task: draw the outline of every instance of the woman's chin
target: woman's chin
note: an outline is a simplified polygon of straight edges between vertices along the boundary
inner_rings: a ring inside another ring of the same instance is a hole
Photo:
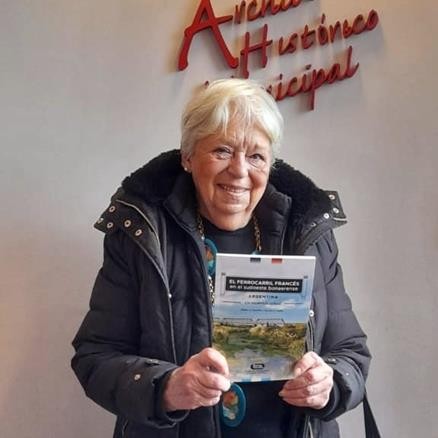
[[[246,211],[241,209],[231,208],[227,208],[227,209],[215,214],[212,217],[208,218],[215,226],[223,230],[232,231],[242,228],[247,225],[252,215]]]

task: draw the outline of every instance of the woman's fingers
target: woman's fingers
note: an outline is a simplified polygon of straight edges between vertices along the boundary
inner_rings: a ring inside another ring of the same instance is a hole
[[[200,364],[200,365],[224,376],[229,376],[229,369],[228,364],[225,357],[218,351],[212,348],[205,348],[196,356]]]
[[[207,389],[218,390],[222,392],[227,391],[230,387],[230,381],[228,378],[217,373],[209,370],[202,370],[202,372],[198,373],[198,380],[201,387]]]
[[[193,356],[181,367],[174,370],[169,378],[164,392],[163,399],[164,406],[166,410],[194,409],[203,406],[213,406],[219,402],[222,392],[228,390],[230,386],[230,382],[228,378],[228,365],[222,354],[211,348],[206,348],[199,353]]]
[[[294,368],[294,380],[300,377],[304,373],[308,370],[317,366],[323,363],[325,363],[321,357],[317,354],[313,352],[309,352],[305,354],[296,362]]]
[[[310,352],[305,354],[296,364],[294,370],[295,378],[286,382],[279,394],[286,402],[294,406],[309,407],[320,409],[326,405],[329,399],[331,390],[333,386],[333,369],[325,363],[323,359],[314,352]]]
[[[332,381],[328,376],[326,378],[316,383],[309,384],[298,388],[294,388],[289,386],[284,385],[281,391],[281,394],[286,394],[290,397],[295,397],[299,398],[302,397],[313,396],[331,390],[332,386]]]
[[[193,357],[193,360],[198,361],[198,364],[203,372],[198,373],[199,381],[202,387],[222,391],[227,391],[230,386],[230,382],[228,378],[229,370],[227,362],[224,356],[216,350],[212,348],[206,348],[197,355]]]

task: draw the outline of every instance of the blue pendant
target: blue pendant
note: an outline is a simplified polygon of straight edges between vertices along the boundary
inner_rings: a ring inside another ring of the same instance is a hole
[[[205,237],[204,242],[205,250],[207,262],[208,275],[212,277],[215,273],[216,255],[218,251],[216,246],[213,241]]]
[[[246,398],[244,393],[241,387],[235,383],[233,383],[228,391],[223,394],[222,400],[220,404],[220,414],[222,422],[227,426],[232,427],[237,427],[243,420],[245,416],[246,410]]]

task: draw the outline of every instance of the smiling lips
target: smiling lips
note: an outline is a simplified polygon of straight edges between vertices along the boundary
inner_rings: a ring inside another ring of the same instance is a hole
[[[250,189],[242,187],[229,185],[223,184],[218,184],[219,187],[226,192],[233,195],[239,195],[245,193],[250,190]]]

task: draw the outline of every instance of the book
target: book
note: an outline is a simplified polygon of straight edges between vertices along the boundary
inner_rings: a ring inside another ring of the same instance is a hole
[[[246,382],[287,380],[293,377],[293,365],[305,352],[305,343],[312,293],[315,264],[315,256],[288,256],[229,254],[216,254],[215,301],[213,308],[213,346],[225,356],[228,362],[231,380],[237,382]]]

